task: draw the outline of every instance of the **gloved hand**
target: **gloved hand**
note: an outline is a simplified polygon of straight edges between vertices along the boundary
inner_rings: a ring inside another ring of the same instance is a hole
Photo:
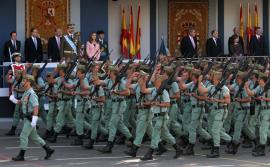
[[[9,99],[12,103],[17,104],[18,102],[18,100],[14,97],[13,93],[9,98]]]
[[[34,116],[33,114],[32,119],[31,125],[33,128],[36,127],[37,122],[38,118],[38,116]]]

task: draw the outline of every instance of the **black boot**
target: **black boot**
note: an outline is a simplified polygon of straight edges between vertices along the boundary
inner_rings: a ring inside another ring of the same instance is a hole
[[[246,138],[245,138],[242,144],[242,148],[252,148],[252,143],[250,139]]]
[[[219,156],[219,147],[213,147],[210,154],[207,155],[207,158],[218,158]]]
[[[257,146],[257,147],[256,151],[251,154],[256,157],[261,156],[265,156],[265,145],[261,145]]]
[[[25,150],[20,150],[19,154],[15,157],[12,158],[13,161],[24,161]]]
[[[44,158],[45,160],[49,159],[54,152],[56,151],[52,149],[49,147],[49,146],[45,144],[43,147],[46,152],[46,156]]]
[[[108,141],[106,146],[101,149],[98,150],[99,152],[104,153],[111,153],[112,151],[113,146],[113,142]]]
[[[232,141],[228,143],[226,147],[225,152],[229,154],[232,154],[233,150],[233,142]]]
[[[132,147],[134,139],[132,136],[131,139],[130,137],[126,143],[127,147]]]
[[[137,152],[139,148],[139,147],[133,144],[131,148],[127,151],[124,151],[124,153],[132,157],[136,157]]]
[[[202,150],[210,150],[213,144],[212,139],[211,139],[209,140],[208,140],[204,142],[204,146],[201,147]]]
[[[166,152],[167,152],[167,148],[166,148],[164,143],[163,142],[159,142],[158,147],[158,149],[156,155],[161,155]]]
[[[190,144],[190,142],[184,151],[183,155],[194,155],[194,144]]]
[[[259,141],[258,140],[254,140],[252,141],[254,145],[254,149],[253,147],[252,152],[256,152],[257,148],[259,144],[258,145]]]
[[[82,146],[83,144],[83,135],[78,135],[76,139],[74,139],[74,141],[69,145],[74,146]]]
[[[121,145],[125,144],[125,136],[120,133],[118,133],[120,134],[115,137],[115,142],[117,145]]]
[[[91,138],[88,144],[87,142],[87,144],[82,146],[83,148],[88,149],[93,149],[94,140],[91,140]]]
[[[14,126],[12,126],[10,130],[6,133],[4,134],[7,136],[15,136],[16,127]]]
[[[233,153],[231,154],[235,155],[238,151],[239,145],[240,147],[240,143],[236,142],[233,142]]]
[[[186,148],[186,147],[189,143],[188,137],[186,136],[182,136],[180,137],[180,141],[179,144],[183,147],[181,148]]]
[[[58,134],[59,133],[53,132],[53,135],[49,138],[46,140],[49,141],[51,143],[56,143],[57,142],[57,138]]]
[[[176,160],[179,156],[180,158],[180,156],[183,152],[179,145],[178,144],[174,144],[173,147],[175,149],[176,153],[174,157]]]
[[[44,140],[45,140],[51,137],[51,131],[50,130],[46,130],[46,131],[42,137]]]
[[[153,159],[153,155],[152,157],[154,151],[151,147],[146,154],[145,153],[144,157],[140,158],[142,161],[151,160]]]

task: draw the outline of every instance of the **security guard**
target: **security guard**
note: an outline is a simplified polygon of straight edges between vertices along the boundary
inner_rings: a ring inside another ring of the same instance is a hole
[[[22,96],[24,91],[21,83],[23,75],[23,71],[21,70],[16,70],[15,73],[15,77],[11,79],[10,83],[13,83],[12,89],[13,89],[12,93],[15,98],[19,100],[20,100]],[[15,104],[15,106],[13,116],[13,120],[11,129],[4,135],[9,136],[15,136],[15,132],[20,121],[20,114],[21,106],[19,104]]]
[[[29,138],[41,146],[45,149],[46,153],[45,159],[49,159],[54,152],[45,142],[38,134],[36,128],[38,117],[38,107],[39,109],[38,97],[31,86],[34,84],[35,80],[33,76],[31,75],[26,75],[22,82],[23,87],[25,91],[20,101],[18,99],[16,103],[22,105],[22,112],[24,116],[24,123],[22,131],[20,135],[20,149],[21,149],[18,155],[18,156],[12,158],[12,160],[17,161],[24,161],[24,157],[26,149],[28,145],[28,142]]]

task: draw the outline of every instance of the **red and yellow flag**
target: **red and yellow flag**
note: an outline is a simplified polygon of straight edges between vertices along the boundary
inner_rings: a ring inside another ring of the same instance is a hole
[[[141,33],[140,20],[140,2],[139,0],[138,12],[137,23],[136,38],[136,49],[137,59],[141,59],[141,55],[140,50],[141,49],[140,44]]]
[[[130,23],[129,27],[130,25],[129,30],[129,56],[131,59],[134,55],[135,57],[135,52],[137,51],[135,51],[134,36],[134,30],[133,26],[134,26],[133,22],[133,18],[132,3],[130,6]]]
[[[252,19],[250,9],[250,4],[248,1],[248,9],[247,22],[247,26],[246,27],[247,31],[246,29],[247,37],[247,43],[248,45],[246,46],[249,46],[252,35]]]
[[[258,13],[258,7],[256,1],[255,4],[254,17],[254,34],[257,28],[258,26],[259,28],[259,24],[258,21],[259,20],[258,16],[259,18]]]
[[[121,49],[121,54],[126,58],[128,58],[129,54],[128,53],[128,33],[126,23],[126,19],[125,10],[123,7],[122,12],[122,22],[121,37],[120,41]]]
[[[244,23],[243,12],[242,3],[240,3],[240,35],[243,39],[244,35]]]

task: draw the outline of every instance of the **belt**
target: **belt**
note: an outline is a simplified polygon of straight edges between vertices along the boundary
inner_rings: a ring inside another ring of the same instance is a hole
[[[124,101],[124,99],[112,99],[112,102],[120,102]]]
[[[64,99],[60,99],[60,101],[69,101],[71,99],[67,98],[62,98]]]
[[[47,100],[50,102],[56,102],[56,100]]]
[[[82,102],[87,100],[88,99],[85,99],[81,100],[77,100],[77,102]]]
[[[249,110],[251,108],[249,107],[241,107],[243,108],[238,108],[238,110]]]
[[[162,113],[156,113],[155,112],[154,117],[158,117],[165,116],[166,113],[164,112],[160,112]]]
[[[261,106],[262,111],[263,110],[267,110],[270,109],[270,106]]]
[[[204,107],[204,105],[192,105],[192,108],[200,108]]]
[[[177,104],[177,102],[175,101],[171,101],[170,104]]]
[[[73,51],[69,51],[65,50],[64,53],[71,54],[76,53]]]
[[[190,100],[184,100],[185,104],[186,103],[190,102]]]
[[[225,111],[226,107],[227,106],[221,106],[219,107],[214,107],[215,110],[224,109]]]
[[[96,108],[100,108],[100,106],[96,105],[95,106],[91,106],[91,108],[96,109]]]
[[[139,106],[138,109],[150,109],[152,107],[148,106]]]

